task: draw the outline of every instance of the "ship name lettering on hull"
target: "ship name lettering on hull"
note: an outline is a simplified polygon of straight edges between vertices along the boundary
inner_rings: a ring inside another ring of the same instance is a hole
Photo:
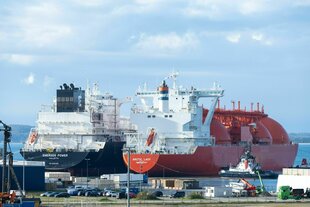
[[[143,164],[147,163],[152,159],[148,158],[133,158],[132,160],[138,164]]]
[[[42,154],[42,157],[68,157],[68,154]]]

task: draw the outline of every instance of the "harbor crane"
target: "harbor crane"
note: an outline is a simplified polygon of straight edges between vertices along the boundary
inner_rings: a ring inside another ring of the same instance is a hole
[[[8,178],[12,177],[16,184],[18,188],[19,192],[21,192],[22,197],[24,197],[24,195],[13,168],[13,153],[10,151],[8,151],[8,146],[11,141],[11,127],[4,123],[0,120],[0,125],[1,123],[3,128],[0,128],[0,131],[3,131],[4,135],[3,146],[3,152],[2,156],[3,160],[2,167],[2,190],[0,193],[0,198],[1,200],[0,207],[5,203],[14,203],[15,198],[16,196],[16,192],[10,193],[11,187],[10,179]],[[8,161],[8,166],[7,163],[7,159]]]

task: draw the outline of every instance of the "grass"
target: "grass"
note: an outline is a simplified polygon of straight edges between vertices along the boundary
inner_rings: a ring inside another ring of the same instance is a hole
[[[204,199],[204,198],[200,193],[194,192],[190,194],[186,197],[189,199]]]
[[[106,197],[103,197],[98,201],[103,202],[111,202],[113,200],[111,200]]]
[[[156,196],[147,192],[143,192],[143,191],[139,193],[138,194],[136,198],[138,200],[159,200]]]

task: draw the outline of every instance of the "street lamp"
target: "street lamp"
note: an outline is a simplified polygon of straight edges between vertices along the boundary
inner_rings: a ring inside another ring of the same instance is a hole
[[[25,154],[25,150],[24,148],[23,150],[23,194],[25,191],[25,155],[24,152]],[[23,142],[23,147],[25,148],[25,144],[27,143]]]
[[[130,190],[130,156],[131,150],[135,147],[124,147],[122,150],[125,152],[127,152],[128,163],[127,164],[127,207],[130,207],[130,198],[129,194]]]
[[[86,161],[86,173],[87,181],[86,179],[87,189],[88,187],[88,161],[91,159],[87,158],[85,159]]]

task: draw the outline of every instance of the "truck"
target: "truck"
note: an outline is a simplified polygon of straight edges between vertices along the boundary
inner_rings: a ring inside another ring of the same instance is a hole
[[[302,198],[303,196],[304,198],[305,192],[304,194],[304,189],[293,189],[292,187],[288,186],[282,186],[280,188],[279,187],[278,198],[283,200],[292,199],[298,200]]]

